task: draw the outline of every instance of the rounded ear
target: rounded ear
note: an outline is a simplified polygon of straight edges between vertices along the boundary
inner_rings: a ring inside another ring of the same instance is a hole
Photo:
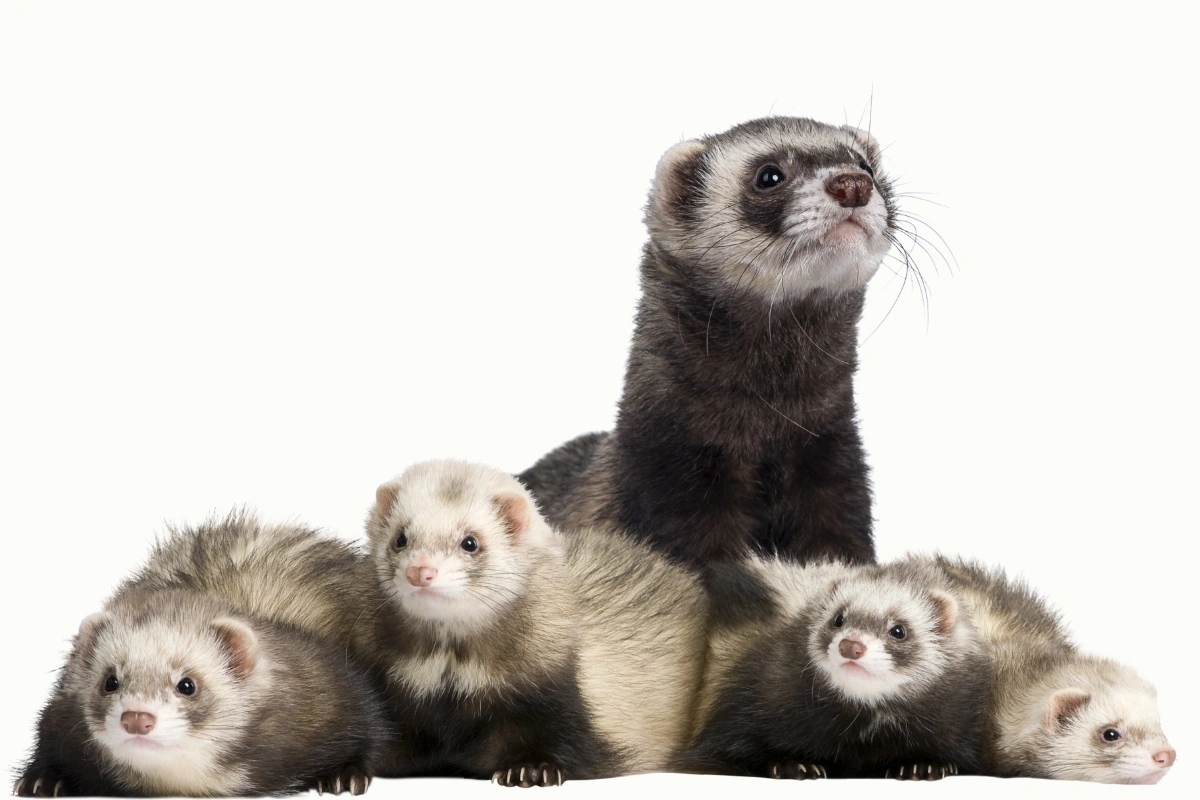
[[[948,593],[938,590],[931,590],[929,593],[938,621],[935,627],[936,632],[943,635],[948,635],[954,630],[959,612],[957,601]]]
[[[1082,689],[1073,687],[1061,690],[1052,695],[1047,705],[1045,722],[1048,729],[1054,732],[1062,732],[1075,714],[1090,700],[1090,694]]]
[[[226,653],[231,669],[238,678],[244,678],[252,673],[257,664],[259,647],[257,637],[253,631],[242,622],[231,618],[221,618],[213,622],[211,626]]]
[[[381,517],[385,517],[390,513],[398,495],[399,485],[394,481],[379,485],[376,491],[376,513]]]
[[[842,130],[850,134],[854,139],[857,145],[863,148],[870,160],[876,161],[880,158],[881,150],[878,141],[868,132],[854,126],[848,125],[843,125]]]
[[[699,169],[701,158],[707,147],[700,140],[686,140],[672,147],[660,159],[657,165],[653,191],[653,202],[657,210],[675,217],[684,216],[698,204],[703,186]]]
[[[516,493],[506,493],[496,496],[493,500],[498,516],[508,532],[513,535],[519,535],[529,530],[534,512],[530,501],[525,497]]]
[[[88,616],[81,623],[75,638],[74,646],[85,664],[89,663],[97,641],[100,635],[111,621],[111,617],[107,612],[101,611]]]

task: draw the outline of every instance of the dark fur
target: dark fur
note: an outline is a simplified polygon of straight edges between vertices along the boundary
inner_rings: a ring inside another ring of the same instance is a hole
[[[871,497],[864,454],[857,427],[852,380],[857,364],[857,329],[865,292],[814,293],[797,300],[779,299],[771,308],[763,297],[738,294],[689,259],[669,252],[652,237],[644,251],[641,268],[642,292],[616,428],[610,433],[584,435],[551,452],[518,477],[533,491],[552,526],[565,527],[612,522],[682,562],[700,565],[716,559],[739,557],[750,548],[805,560],[835,558],[857,562],[873,561]],[[673,195],[667,204],[680,221],[689,219],[697,193],[703,191],[707,153],[680,165],[670,180]],[[772,236],[778,228],[780,209],[747,200],[741,207],[745,224]],[[818,125],[806,120],[752,122],[706,140],[769,135],[773,125]],[[831,163],[856,165],[861,158],[850,149],[795,155],[813,162],[796,169],[811,169]],[[891,189],[881,176],[876,185],[887,198]]]

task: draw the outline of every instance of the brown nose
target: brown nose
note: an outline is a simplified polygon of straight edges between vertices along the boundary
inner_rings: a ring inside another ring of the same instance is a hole
[[[838,649],[840,654],[845,658],[853,660],[859,659],[866,652],[866,648],[860,641],[849,639],[842,639],[839,644]]]
[[[408,581],[411,585],[418,587],[423,587],[428,586],[432,583],[438,572],[436,568],[426,567],[411,566],[406,569],[405,575]]]
[[[120,720],[122,726],[127,733],[138,735],[144,735],[149,733],[153,728],[156,722],[156,718],[153,714],[146,712],[126,711],[121,716]]]
[[[1169,747],[1154,754],[1153,758],[1156,763],[1163,768],[1167,768],[1172,766],[1176,759],[1176,751]]]
[[[825,184],[826,191],[839,202],[840,206],[849,208],[865,206],[870,201],[872,190],[872,182],[868,175],[861,173],[845,173],[828,178]]]

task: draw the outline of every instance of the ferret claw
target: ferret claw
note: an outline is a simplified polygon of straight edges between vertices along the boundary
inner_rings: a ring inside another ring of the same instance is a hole
[[[802,780],[826,778],[827,774],[823,766],[816,764],[804,764],[790,761],[773,763],[769,766],[769,776],[776,779],[787,779]]]
[[[543,787],[562,785],[564,778],[561,768],[545,762],[538,764],[529,764],[497,771],[493,773],[493,780],[503,786],[527,788],[536,786]]]
[[[23,787],[26,781],[25,777],[21,777],[14,788],[13,793],[16,796],[21,796]]]

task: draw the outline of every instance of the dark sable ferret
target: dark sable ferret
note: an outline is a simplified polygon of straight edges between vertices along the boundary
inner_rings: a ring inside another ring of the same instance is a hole
[[[852,379],[857,363],[857,330],[867,283],[887,253],[894,234],[891,186],[880,170],[880,149],[868,132],[795,118],[769,118],[748,122],[722,134],[673,146],[660,161],[645,213],[650,235],[640,268],[643,288],[616,427],[610,434],[587,434],[548,454],[519,478],[532,490],[552,524],[561,528],[610,522],[694,565],[744,555],[749,548],[801,559],[874,560],[867,468],[856,423]]]
[[[928,780],[979,769],[982,718],[990,676],[984,650],[968,617],[936,572],[909,561],[881,567],[822,564],[804,567],[776,559],[752,558],[740,565],[716,565],[707,572],[710,583],[718,584],[727,606],[717,610],[701,707],[701,726],[692,750],[680,763],[685,770],[766,776],[778,778],[885,777]]]
[[[294,628],[241,614],[227,604],[190,590],[149,591],[125,590],[82,623],[57,688],[39,719],[37,745],[15,788],[16,795],[45,797],[70,795],[199,796],[276,794],[313,788],[357,794],[364,792],[388,736],[381,703],[366,674],[337,647]]]
[[[390,712],[400,735],[382,775],[447,774],[494,779],[505,785],[529,786],[666,769],[686,746],[704,652],[705,601],[696,576],[628,537],[583,530],[561,538],[537,512],[531,496],[512,476],[488,467],[454,461],[420,463],[381,487],[367,523],[380,584],[390,600],[377,618],[377,664],[387,675]]]

